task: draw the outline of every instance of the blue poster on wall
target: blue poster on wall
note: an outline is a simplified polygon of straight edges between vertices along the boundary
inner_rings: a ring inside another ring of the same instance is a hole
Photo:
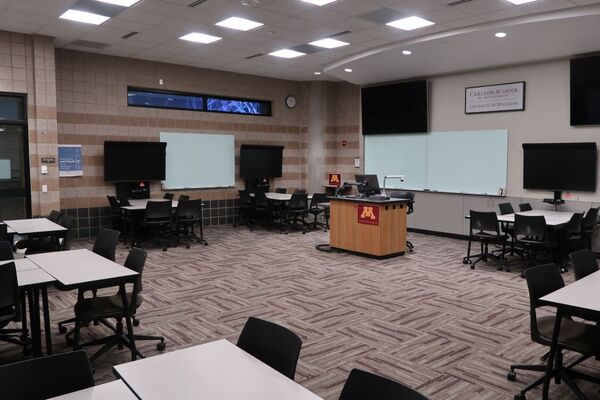
[[[83,176],[83,171],[82,158],[81,145],[58,145],[59,171],[59,176],[62,177]]]

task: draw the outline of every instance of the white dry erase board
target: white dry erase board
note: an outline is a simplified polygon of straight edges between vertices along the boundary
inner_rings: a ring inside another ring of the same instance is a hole
[[[225,187],[232,187],[235,183],[235,147],[234,134],[213,134],[160,132],[160,141],[167,143],[166,154],[166,178],[163,182],[163,187],[168,190]]]
[[[438,132],[418,134],[365,135],[365,173],[378,175],[379,183],[383,184],[384,175],[406,174],[402,187],[406,189],[475,194],[499,195],[502,188],[504,194],[507,183],[507,167],[508,133],[506,129],[497,130]]]

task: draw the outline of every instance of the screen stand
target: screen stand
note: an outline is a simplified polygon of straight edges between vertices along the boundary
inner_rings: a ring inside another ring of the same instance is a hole
[[[551,199],[544,199],[543,202],[547,203],[552,204],[555,206],[555,210],[557,210],[558,206],[564,204],[565,202],[562,198],[562,191],[554,191],[554,197]]]

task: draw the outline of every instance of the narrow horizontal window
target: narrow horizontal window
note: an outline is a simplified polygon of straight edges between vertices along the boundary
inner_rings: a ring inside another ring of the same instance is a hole
[[[163,92],[155,92],[135,90],[128,90],[128,105],[133,106],[185,110],[191,110],[200,111],[204,110],[204,100],[202,96],[195,96],[182,94]]]
[[[243,114],[267,116],[271,115],[271,102],[232,99],[209,97],[207,99],[207,111],[227,113]]]

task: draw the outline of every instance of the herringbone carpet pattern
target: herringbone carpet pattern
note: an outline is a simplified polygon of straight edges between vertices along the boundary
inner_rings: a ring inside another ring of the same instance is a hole
[[[536,374],[520,373],[517,382],[506,381],[507,367],[513,363],[537,363],[546,349],[529,341],[529,308],[526,283],[517,273],[498,272],[494,267],[481,264],[473,272],[461,262],[467,245],[463,241],[426,235],[410,234],[416,249],[414,254],[382,261],[345,254],[329,254],[315,250],[315,244],[328,242],[328,235],[322,232],[280,234],[261,230],[250,231],[245,228],[220,227],[207,230],[208,247],[195,245],[190,249],[172,248],[165,252],[150,249],[144,276],[144,303],[139,313],[142,323],[136,332],[165,335],[169,351],[222,338],[235,342],[248,316],[258,316],[288,326],[304,339],[296,380],[326,400],[337,400],[345,378],[353,367],[368,369],[410,385],[435,400],[467,399],[472,400],[512,399],[519,389],[535,378]],[[52,291],[50,295],[52,323],[72,316],[76,293]],[[97,362],[96,379],[100,382],[114,379],[110,367],[129,360],[129,352],[115,350]],[[0,345],[0,363],[17,359],[21,356],[11,345]],[[563,383],[550,389],[552,399],[574,399]],[[103,327],[90,327],[85,330],[84,340],[107,333]],[[589,360],[582,365],[589,372],[600,376],[600,362]],[[154,344],[140,342],[139,346],[146,357],[157,354]],[[582,388],[590,399],[598,398],[598,387],[582,384]],[[55,331],[54,340],[57,352],[65,349],[65,340]],[[117,261],[123,262],[128,250],[120,245]],[[531,393],[527,399],[540,398],[540,390]],[[76,246],[91,247],[90,242],[80,242]],[[571,272],[564,279],[572,280]]]

